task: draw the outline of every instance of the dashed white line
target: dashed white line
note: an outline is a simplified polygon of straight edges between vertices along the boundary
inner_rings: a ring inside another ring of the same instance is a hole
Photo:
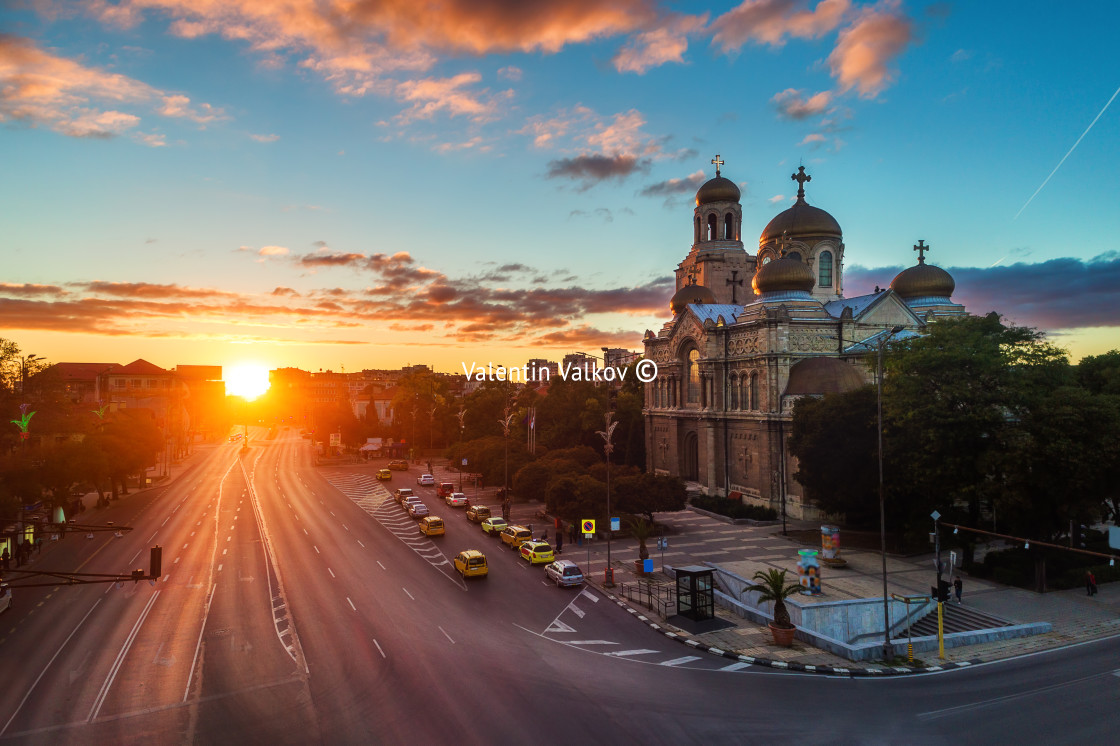
[[[218,572],[222,571],[224,565],[223,564],[219,564],[217,570]]]
[[[347,600],[352,609],[352,610],[356,611],[356,607],[352,601],[348,596],[346,600]]]
[[[451,637],[442,627],[442,626],[437,625],[437,626],[440,630],[447,638],[452,644],[455,644],[455,642]]]
[[[724,667],[717,670],[724,671],[737,671],[749,667],[749,664],[742,662],[737,662]]]
[[[336,577],[333,571],[330,567],[327,567],[328,571],[333,579],[334,578]]]
[[[182,557],[178,557],[174,560],[173,564],[177,564],[180,562],[181,558]]]
[[[313,547],[317,554],[321,554],[320,550],[316,547],[318,546],[313,545]]]
[[[365,546],[360,540],[356,540],[358,544],[364,548],[365,548]]]
[[[402,587],[402,590],[408,595],[411,600],[415,600],[415,599],[412,595],[407,589]]]
[[[373,641],[377,647],[377,648],[379,652],[382,656],[383,658],[387,658],[387,657],[384,651],[376,639],[373,639]]]
[[[306,528],[302,529],[304,530],[305,535],[309,535],[309,533]]]
[[[376,561],[379,566],[384,570],[386,570],[385,566],[379,561]]]

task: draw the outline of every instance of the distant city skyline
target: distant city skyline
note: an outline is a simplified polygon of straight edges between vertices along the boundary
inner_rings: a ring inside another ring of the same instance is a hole
[[[714,172],[713,157],[742,189],[744,244],[753,254],[759,232],[797,191],[789,176],[802,163],[810,173],[807,200],[835,216],[845,232],[845,296],[867,293],[913,263],[919,239],[933,248],[927,259],[954,275],[957,303],[1041,329],[1077,359],[1120,347],[1120,253],[1112,245],[1119,232],[1120,114],[1110,41],[1120,10],[1109,2],[1027,14],[1010,2],[971,4],[773,0],[719,3],[585,0],[540,4],[485,0],[362,7],[325,0],[199,4],[184,0],[42,1],[0,10],[0,150],[4,157],[0,335],[52,362],[147,360],[166,369],[189,362],[256,369],[354,370],[421,364],[452,374],[465,362],[508,364],[617,347],[640,350],[642,333],[668,321],[674,270],[692,244],[692,195]]]

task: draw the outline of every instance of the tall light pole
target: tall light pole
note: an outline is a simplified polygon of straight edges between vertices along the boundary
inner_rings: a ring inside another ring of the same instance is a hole
[[[611,536],[613,532],[611,525],[610,488],[610,472],[611,454],[613,450],[612,438],[618,423],[613,421],[613,412],[607,412],[605,416],[605,430],[596,432],[604,438],[607,472],[607,497],[606,504],[608,525],[607,538],[607,572],[605,573],[604,586],[613,587],[613,571],[611,563]]]
[[[460,430],[460,449],[463,441],[464,421],[466,412],[465,408],[461,408],[457,415],[456,415],[459,422]],[[461,450],[459,454],[459,468],[460,474],[459,487],[459,491],[462,492],[463,488],[462,486],[463,472],[462,454]]]
[[[890,626],[885,537],[885,514],[882,437],[883,433],[882,403],[883,353],[885,344],[893,336],[903,330],[903,326],[895,326],[879,340],[877,354],[877,435],[878,481],[879,503],[883,596],[884,636],[883,651],[884,661],[889,661],[891,657]]]
[[[508,443],[510,427],[512,421],[516,414],[509,411],[508,405],[505,411],[506,415],[503,419],[497,420],[503,429],[504,439],[504,467],[503,490],[503,507],[510,500],[508,490]]]
[[[32,366],[36,360],[44,360],[33,353],[22,358],[21,359],[21,366],[20,370],[21,380],[20,394],[24,395],[26,391],[27,381],[29,376],[31,364]]]

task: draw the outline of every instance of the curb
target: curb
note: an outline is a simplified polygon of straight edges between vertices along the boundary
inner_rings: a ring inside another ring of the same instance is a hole
[[[743,655],[709,646],[687,636],[669,630],[653,621],[621,599],[601,588],[600,591],[619,606],[654,630],[671,639],[698,650],[727,659],[748,664],[776,669],[843,677],[884,677],[932,673],[969,667],[982,661],[952,662],[923,668],[907,666],[853,667],[841,667],[807,664],[769,659]]]

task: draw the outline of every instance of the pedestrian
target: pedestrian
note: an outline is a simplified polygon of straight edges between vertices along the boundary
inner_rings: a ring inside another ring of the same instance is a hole
[[[1097,594],[1097,586],[1095,578],[1091,570],[1087,571],[1086,580],[1087,595],[1092,596]]]
[[[465,501],[465,508],[469,510],[471,506],[470,498],[468,496]]]
[[[3,550],[2,554],[0,554],[0,566],[5,570],[10,570],[10,554],[7,546],[5,546]]]
[[[557,528],[555,537],[556,541],[556,553],[561,553],[563,544],[563,533],[562,528]]]
[[[576,526],[574,522],[569,525],[569,543],[574,544],[576,543]]]
[[[963,583],[961,578],[958,574],[953,583],[953,587],[958,605],[960,605],[962,596],[963,588]]]

